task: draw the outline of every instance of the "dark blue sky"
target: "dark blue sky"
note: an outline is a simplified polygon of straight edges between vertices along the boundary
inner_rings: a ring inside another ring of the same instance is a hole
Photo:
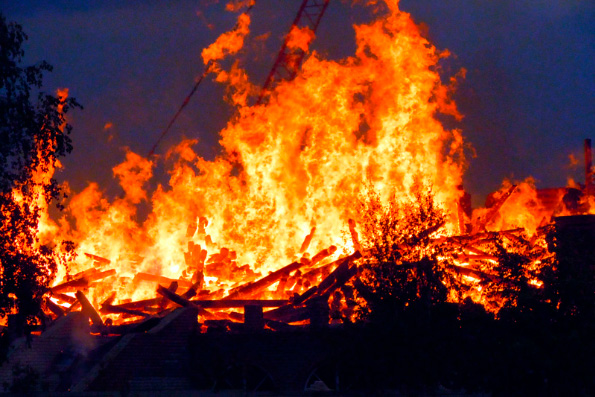
[[[439,49],[449,49],[453,56],[442,65],[446,73],[453,74],[462,67],[468,69],[467,78],[461,83],[456,99],[465,118],[459,123],[447,120],[448,126],[460,128],[478,155],[470,160],[464,183],[479,203],[487,193],[498,188],[503,178],[536,177],[538,187],[565,186],[568,175],[583,182],[582,161],[583,139],[595,135],[595,2],[582,0],[500,1],[474,0],[401,0],[401,9],[411,13],[416,22],[424,22],[429,30],[429,38]],[[125,146],[141,154],[147,153],[202,71],[201,50],[234,25],[236,15],[223,11],[225,1],[208,0],[144,1],[0,1],[1,9],[7,18],[21,24],[30,37],[25,49],[28,63],[44,59],[54,66],[54,72],[46,76],[46,91],[65,86],[86,108],[72,114],[74,151],[64,162],[67,169],[61,174],[78,190],[90,179],[110,186],[111,168],[123,159]],[[263,82],[302,0],[258,0],[252,12],[252,37],[271,31],[271,36],[264,42],[251,40],[241,56],[255,82]],[[224,102],[222,89],[209,81],[203,84],[161,145],[162,150],[184,137],[199,137],[198,152],[210,157],[216,150],[217,134],[232,113]],[[332,0],[313,47],[330,58],[339,58],[350,54],[353,48],[351,25],[367,17],[360,7],[352,8],[346,1]],[[571,153],[582,160],[578,167],[569,168]],[[105,123],[112,123],[113,127],[105,131]]]

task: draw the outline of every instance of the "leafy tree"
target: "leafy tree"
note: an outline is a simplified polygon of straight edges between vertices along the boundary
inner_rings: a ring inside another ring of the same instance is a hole
[[[369,314],[372,319],[390,320],[407,311],[427,312],[432,308],[447,301],[448,291],[446,284],[455,282],[445,268],[448,261],[444,255],[446,247],[431,240],[445,225],[445,212],[436,206],[431,188],[418,183],[413,190],[414,196],[411,201],[401,201],[395,196],[384,206],[377,193],[371,188],[360,198],[358,212],[360,216],[358,223],[362,230],[362,242],[364,250],[370,253],[365,263],[362,278],[364,290],[360,285],[360,290],[368,304]]]
[[[496,263],[489,266],[489,273],[497,277],[489,283],[484,284],[484,292],[489,300],[500,301],[498,317],[502,319],[540,324],[547,324],[552,318],[554,308],[545,293],[552,281],[551,275],[552,263],[554,257],[538,244],[534,244],[524,233],[505,244],[501,237],[494,239],[483,249],[497,258]]]
[[[4,16],[0,14],[0,235],[0,317],[16,312],[21,325],[39,312],[42,296],[46,292],[59,262],[72,252],[72,243],[67,243],[58,251],[52,242],[42,241],[39,230],[40,218],[50,202],[60,197],[60,187],[52,176],[54,168],[59,165],[58,158],[72,151],[70,135],[71,129],[64,116],[71,108],[81,106],[73,99],[69,99],[63,94],[57,97],[41,92],[43,72],[53,70],[46,61],[30,66],[21,66],[24,53],[22,46],[27,37],[19,24],[7,22]]]

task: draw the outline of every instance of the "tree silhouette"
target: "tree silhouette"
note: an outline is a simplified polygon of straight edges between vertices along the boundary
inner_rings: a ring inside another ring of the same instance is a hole
[[[21,66],[24,53],[22,46],[27,37],[19,24],[7,22],[4,16],[0,14],[0,236],[0,317],[13,312],[21,325],[39,312],[42,296],[46,291],[54,275],[58,263],[72,253],[72,243],[65,243],[58,250],[54,241],[44,241],[39,230],[40,218],[50,202],[60,197],[61,189],[52,175],[59,158],[72,150],[70,135],[71,127],[63,115],[72,108],[81,106],[73,99],[68,99],[64,93],[54,96],[41,92],[43,72],[53,70],[46,61],[30,66]]]
[[[362,229],[362,243],[365,250],[370,253],[365,263],[361,279],[363,283],[359,289],[368,304],[369,318],[383,321],[398,317],[401,313],[408,312],[428,313],[431,309],[446,302],[448,290],[445,284],[451,284],[455,282],[445,268],[448,261],[444,254],[446,247],[430,241],[445,225],[446,216],[443,210],[436,206],[431,188],[418,183],[413,188],[413,198],[409,201],[401,201],[394,196],[387,205],[383,205],[377,193],[371,188],[360,198],[358,208],[359,217],[358,222]]]

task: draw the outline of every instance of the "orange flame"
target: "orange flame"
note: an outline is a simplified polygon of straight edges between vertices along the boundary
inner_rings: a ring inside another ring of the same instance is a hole
[[[352,243],[341,238],[353,213],[353,202],[365,184],[371,183],[384,199],[395,193],[406,200],[416,178],[433,185],[438,201],[455,214],[464,159],[462,152],[463,140],[460,131],[446,131],[434,116],[446,107],[452,115],[457,111],[433,67],[442,55],[420,33],[408,14],[400,11],[395,1],[390,1],[389,14],[371,23],[355,26],[357,49],[355,55],[336,62],[324,60],[315,51],[305,62],[296,80],[278,85],[268,105],[247,106],[248,98],[257,91],[236,62],[228,72],[217,66],[217,81],[228,85],[239,114],[221,133],[222,156],[210,162],[200,157],[191,150],[196,141],[186,140],[169,151],[167,157],[172,163],[168,187],[161,186],[149,196],[153,210],[142,224],[136,221],[136,204],[149,197],[143,186],[152,176],[153,163],[127,151],[125,162],[114,168],[114,174],[120,181],[126,195],[110,203],[94,183],[72,198],[67,213],[75,221],[71,228],[64,226],[60,233],[78,242],[79,252],[95,253],[109,259],[118,276],[108,287],[95,289],[91,297],[96,304],[117,290],[119,300],[154,296],[154,287],[131,282],[138,273],[147,272],[177,279],[186,273],[185,255],[189,241],[207,250],[210,257],[228,248],[238,254],[220,270],[206,262],[205,274],[217,288],[230,288],[247,274],[237,270],[246,264],[254,271],[265,274],[299,258],[302,241],[316,225],[316,233],[305,255],[312,255],[332,245],[339,247],[330,259],[353,251]],[[201,54],[205,64],[238,53],[249,31],[250,16],[241,14],[235,29],[222,35]],[[309,30],[292,29],[290,44],[306,50],[313,36]],[[82,255],[72,271],[79,271],[92,266],[92,261]],[[199,219],[205,217],[210,222],[205,226]],[[459,230],[453,219],[450,230]]]

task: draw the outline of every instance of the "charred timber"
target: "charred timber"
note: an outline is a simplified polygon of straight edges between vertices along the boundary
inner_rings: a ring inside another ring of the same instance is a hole
[[[57,299],[70,304],[77,302],[76,298],[69,295],[64,294],[60,293],[52,293],[51,295]]]
[[[455,258],[458,260],[462,262],[468,262],[474,260],[489,260],[496,261],[499,259],[495,256],[485,254],[487,255],[461,255]]]
[[[185,280],[171,279],[163,276],[140,272],[135,275],[135,280],[142,281],[146,281],[169,285],[174,281],[178,282],[179,286],[186,288],[190,288],[193,284],[193,283]]]
[[[168,298],[164,297],[163,297],[161,302],[159,303],[159,307],[161,310],[165,310],[169,302]],[[170,291],[174,293],[177,291],[178,286],[178,282],[176,281],[172,281],[169,286],[168,289]]]
[[[70,277],[67,277],[68,280],[72,280],[77,279],[86,278],[91,275],[100,272],[100,269],[96,267],[92,267],[94,268],[87,269],[78,273],[75,274]]]
[[[308,306],[296,306],[289,304],[263,313],[264,320],[271,320],[289,323],[305,320],[309,318],[310,310]]]
[[[84,253],[85,256],[98,262],[105,264],[110,264],[111,262],[110,260],[100,256],[92,254],[86,253]]]
[[[354,220],[350,218],[348,221],[348,224],[352,240],[354,247],[357,251],[361,251],[361,246],[359,241],[359,237],[357,231],[355,230],[356,224]]]
[[[323,250],[318,253],[313,257],[312,258],[309,265],[313,266],[335,253],[337,249],[337,247],[333,245],[332,245],[328,248]]]
[[[300,253],[304,253],[308,249],[312,239],[316,230],[316,227],[312,227],[311,231],[306,237],[303,243],[300,248]]]
[[[128,309],[108,304],[105,304],[101,306],[100,312],[107,314],[127,314],[135,316],[145,317],[146,318],[151,317],[151,315],[142,311],[138,310]]]
[[[287,300],[190,300],[189,302],[204,308],[213,309],[217,309],[240,308],[249,305],[264,307],[277,307],[282,306],[290,302]]]
[[[46,307],[53,313],[58,317],[62,317],[65,313],[63,309],[58,305],[48,298],[46,298],[45,301]]]
[[[198,314],[206,318],[211,319],[217,318],[213,314],[189,300],[184,298],[169,290],[160,285],[159,285],[156,292],[165,297],[175,303],[183,307],[193,306],[198,308]]]
[[[493,206],[490,210],[486,216],[484,220],[477,224],[474,230],[475,233],[484,231],[486,226],[489,224],[499,211],[500,209],[512,194],[516,188],[516,185],[512,185]]]
[[[297,270],[309,262],[303,261],[298,262],[294,262],[268,275],[261,279],[254,282],[238,288],[234,292],[223,298],[225,300],[239,299],[249,297],[255,294],[261,290],[271,285],[285,276],[289,276],[293,271]]]
[[[340,288],[358,273],[358,269],[357,265],[345,267],[340,273],[335,274],[334,281],[331,285],[327,287],[324,291],[320,290],[318,297],[323,299],[328,300],[333,292],[339,288]],[[306,301],[306,305],[307,303],[310,301]],[[349,262],[346,263],[349,265]]]
[[[66,290],[75,290],[80,288],[84,288],[88,286],[89,282],[86,278],[82,278],[76,279],[65,282],[50,288],[50,292],[55,295],[59,292]]]
[[[303,275],[304,280],[305,279],[311,280],[316,277],[322,274],[324,275],[328,275],[332,269],[337,267],[346,261],[349,261],[361,258],[362,254],[358,251],[355,251],[355,253],[348,256],[342,257],[333,262],[330,263],[311,270]]]
[[[85,276],[68,281],[55,286],[50,289],[51,293],[55,294],[61,291],[68,290],[76,290],[82,288],[88,287],[90,282],[97,281],[108,277],[117,273],[114,269],[111,269],[106,271],[100,272],[93,272]]]
[[[151,306],[155,306],[159,304],[161,302],[162,298],[151,298],[153,299],[149,299],[138,301],[124,303],[117,305],[112,305],[115,307],[125,309],[143,309]]]
[[[346,272],[349,268],[351,261],[358,259],[362,257],[361,253],[359,251],[355,251],[354,253],[344,258],[338,262],[337,268],[326,277],[318,286],[318,291],[324,291],[334,283],[338,278],[342,277],[342,274]]]
[[[82,308],[82,312],[91,319],[92,323],[98,325],[103,325],[103,322],[100,316],[93,306],[88,300],[82,291],[76,291],[76,295],[77,299],[80,303]]]
[[[449,268],[453,270],[457,273],[463,275],[472,277],[486,281],[495,282],[501,282],[505,280],[497,276],[493,275],[487,273],[473,268],[454,265],[445,265]]]

